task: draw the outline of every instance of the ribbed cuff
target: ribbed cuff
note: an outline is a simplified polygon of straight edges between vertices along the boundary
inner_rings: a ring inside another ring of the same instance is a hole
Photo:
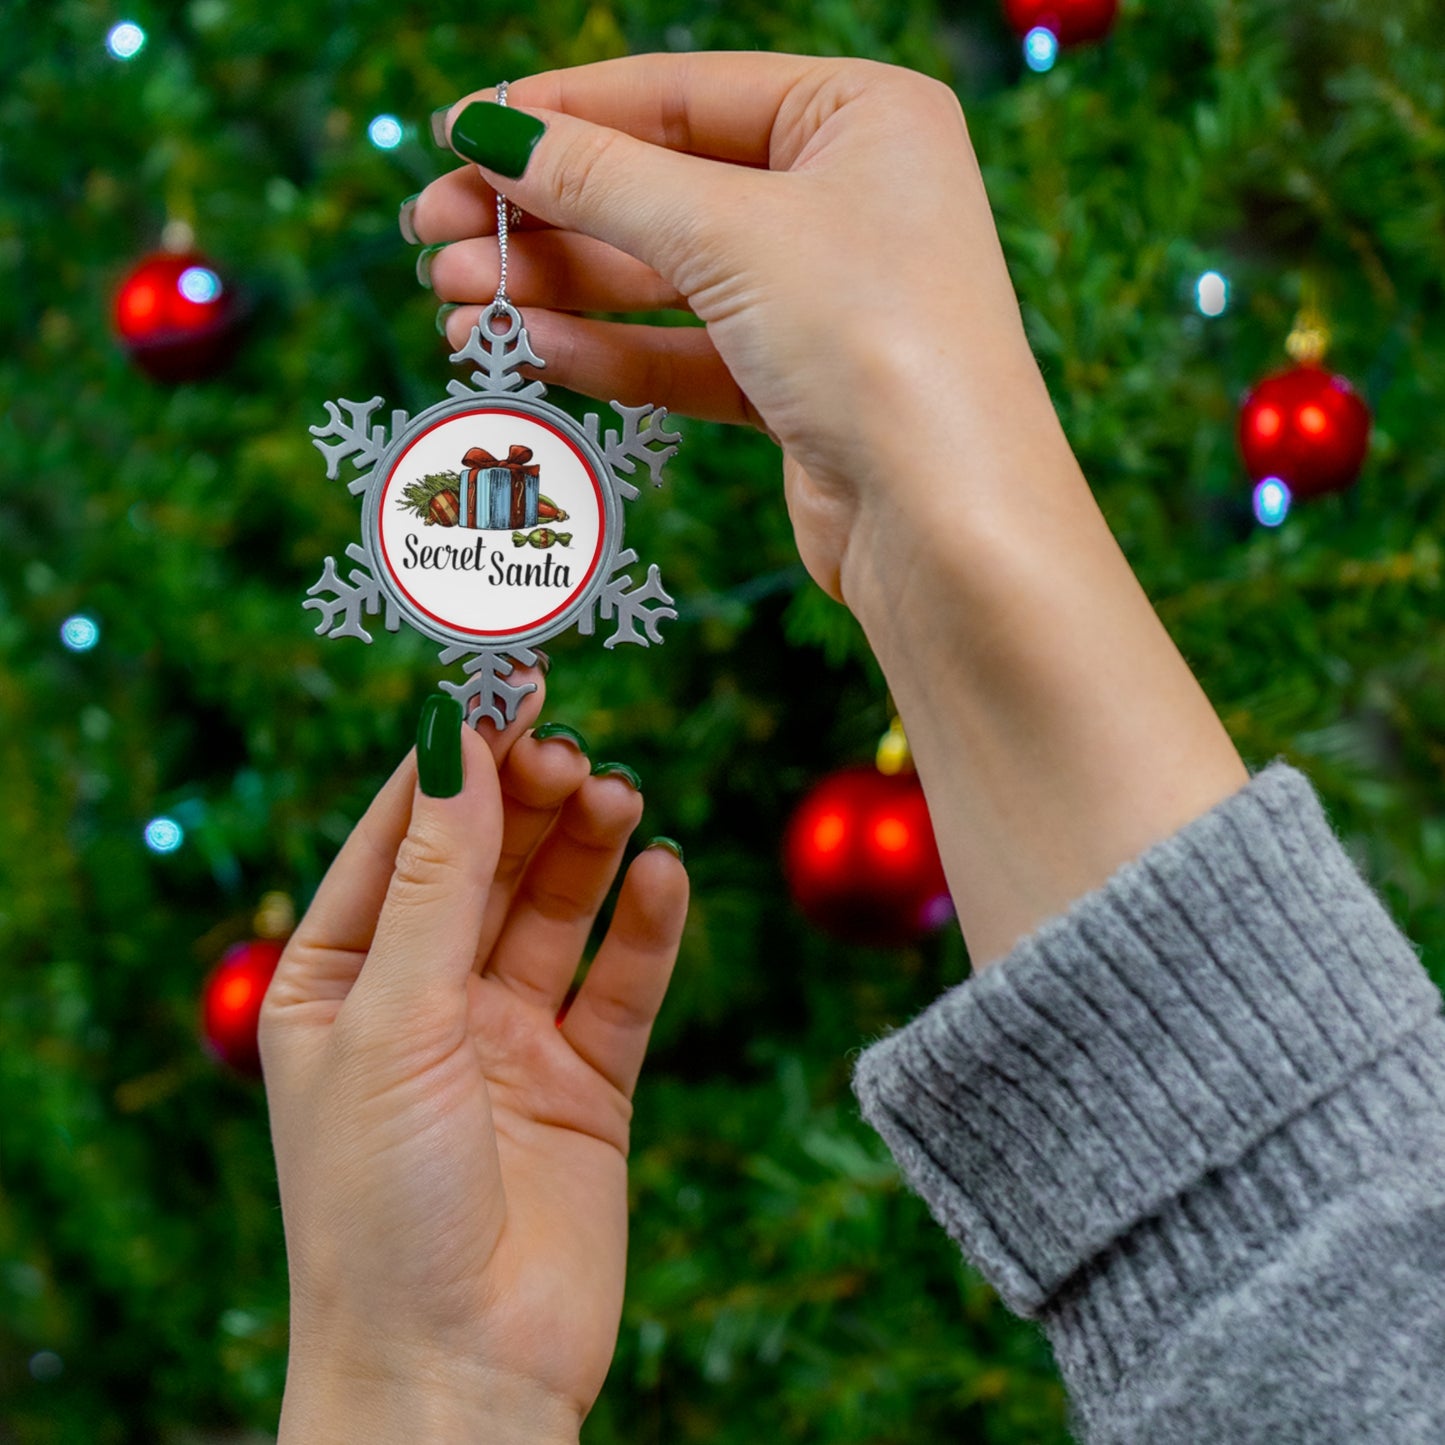
[[[1213,809],[1118,870],[1108,883],[1021,941],[1004,960],[944,995],[911,1023],[863,1052],[852,1081],[861,1106],[934,1216],[1016,1313],[1038,1316],[1066,1283],[1119,1240],[1371,1067],[1440,1013],[1440,996],[1407,940],[1344,851],[1306,775],[1278,760]],[[1436,1057],[1427,1050],[1412,1072],[1433,1071]]]

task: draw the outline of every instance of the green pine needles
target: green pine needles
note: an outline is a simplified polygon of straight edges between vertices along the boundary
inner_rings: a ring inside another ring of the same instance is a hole
[[[447,490],[460,494],[460,474],[456,472],[443,472],[426,475],[403,488],[400,500],[404,507],[426,520],[431,521],[430,505],[434,497]]]

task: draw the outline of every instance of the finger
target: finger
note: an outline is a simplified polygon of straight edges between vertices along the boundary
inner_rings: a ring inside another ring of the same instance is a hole
[[[632,56],[525,77],[509,84],[508,102],[523,109],[561,112],[627,134],[655,146],[748,166],[775,165],[776,130],[813,104],[815,113],[820,97],[843,80],[889,69],[876,64],[760,52],[705,52]],[[468,99],[495,97],[495,90],[483,90]]]
[[[560,1024],[562,1034],[580,1056],[630,1099],[635,1090],[652,1028],[665,996],[680,946],[689,897],[689,880],[680,859],[663,847],[646,849],[629,867],[610,928],[576,996]]]
[[[445,762],[450,751],[460,747],[461,788],[452,795],[429,796],[419,784],[412,796],[410,822],[397,850],[394,869],[365,962],[337,1021],[352,1017],[381,1028],[404,1045],[430,1047],[464,1038],[467,991],[477,937],[500,851],[502,806],[495,765],[488,747],[473,729],[462,725],[459,706],[438,707],[425,716],[419,749]],[[442,793],[451,780],[442,777]]]
[[[554,827],[533,858],[517,890],[512,909],[485,970],[555,1015],[570,988],[595,919],[615,876],[628,838],[642,815],[642,796],[619,776],[591,776],[565,804]]]
[[[489,144],[466,138],[480,135],[502,113],[493,101],[478,105],[460,135],[457,128],[461,102],[447,118],[449,142],[458,155],[481,165],[483,178],[525,211],[556,226],[598,238],[674,280],[705,248],[704,241],[720,217],[730,220],[749,211],[767,225],[760,213],[765,184],[776,177],[674,151],[558,111],[527,107],[526,115],[546,128],[528,152],[521,175],[504,175],[481,164],[493,155]],[[504,162],[510,167],[520,162],[511,150]]]
[[[416,782],[415,752],[409,752],[377,794],[329,868],[308,909],[288,941],[267,994],[266,1009],[278,1011],[319,1000],[341,1001],[350,990],[373,937],[377,919],[393,873],[397,850],[407,830]]]
[[[524,316],[532,346],[546,361],[545,380],[595,398],[631,405],[661,405],[674,413],[700,419],[764,427],[764,423],[720,357],[704,328],[692,326],[669,327],[595,320],[531,308]],[[446,317],[446,337],[453,348],[463,347],[483,308],[463,306]]]
[[[566,734],[538,738],[535,734],[519,738],[500,774],[503,802],[502,848],[476,950],[475,972],[483,972],[507,917],[520,880],[531,857],[552,826],[566,800],[576,792],[589,776],[589,761],[580,744]]]
[[[514,306],[543,306],[560,311],[628,312],[686,308],[687,303],[674,288],[648,266],[595,239],[569,232],[550,230],[513,235],[509,246],[508,295]],[[485,303],[497,293],[500,277],[499,251],[493,239],[459,240],[432,256],[430,274],[433,292],[443,301]]]
[[[431,244],[455,241],[463,238],[495,235],[497,192],[485,179],[475,165],[468,163],[432,181],[416,198],[410,213],[411,224],[420,244]],[[523,213],[519,223],[509,224],[509,233],[550,229],[548,223]]]

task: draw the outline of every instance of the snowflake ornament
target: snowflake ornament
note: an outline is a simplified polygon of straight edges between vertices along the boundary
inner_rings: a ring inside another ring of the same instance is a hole
[[[666,408],[612,404],[621,426],[605,430],[595,412],[580,424],[546,401],[543,382],[522,376],[521,367],[543,368],[516,308],[499,297],[450,360],[475,367],[467,381],[451,380],[447,398],[414,417],[393,409],[389,426],[371,421],[383,400],[326,402],[327,424],[309,429],[334,481],[347,461],[356,473],[348,490],[362,496],[361,542],[346,548],[351,567],[344,577],[331,556],[302,606],[319,612],[318,635],[373,640],[362,619],[380,616],[386,630],[397,631],[402,621],[443,645],[442,665],[461,663],[465,681],[438,684],[461,703],[469,724],[485,716],[502,729],[536,685],[508,682],[516,666],[536,663],[535,646],[572,626],[591,636],[599,620],[616,626],[603,645],[661,643],[660,622],[678,615],[654,565],[635,583],[636,552],[623,546],[623,505],[639,496],[639,466],[659,488],[665,463],[676,453],[681,436],[666,428]]]

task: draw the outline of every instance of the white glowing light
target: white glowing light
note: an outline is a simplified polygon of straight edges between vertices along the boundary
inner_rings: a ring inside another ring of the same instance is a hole
[[[140,26],[130,21],[122,21],[111,28],[106,37],[106,47],[113,57],[120,60],[128,60],[135,57],[145,45],[147,36]]]
[[[1196,300],[1199,311],[1205,316],[1216,317],[1224,313],[1228,304],[1228,280],[1217,271],[1208,271],[1200,276],[1196,285]]]
[[[168,817],[156,817],[147,824],[144,835],[146,844],[152,851],[163,854],[168,854],[179,848],[184,840],[184,830],[178,822]]]
[[[379,149],[388,150],[396,148],[403,140],[403,127],[397,117],[389,114],[381,114],[372,119],[368,127],[368,136],[372,144]]]
[[[180,293],[188,300],[194,303],[203,304],[213,301],[219,297],[224,287],[218,275],[211,269],[199,266],[191,266],[182,272],[177,283]]]
[[[1024,51],[1026,62],[1033,71],[1041,73],[1049,71],[1055,64],[1059,49],[1058,39],[1052,30],[1044,26],[1038,26],[1030,31],[1024,41]]]
[[[88,616],[77,614],[66,619],[60,629],[61,640],[68,649],[75,652],[86,652],[93,648],[99,640],[100,632],[98,624]]]
[[[1292,500],[1290,490],[1284,481],[1274,476],[1261,481],[1255,488],[1253,502],[1256,518],[1263,525],[1269,527],[1279,526],[1288,514]]]

